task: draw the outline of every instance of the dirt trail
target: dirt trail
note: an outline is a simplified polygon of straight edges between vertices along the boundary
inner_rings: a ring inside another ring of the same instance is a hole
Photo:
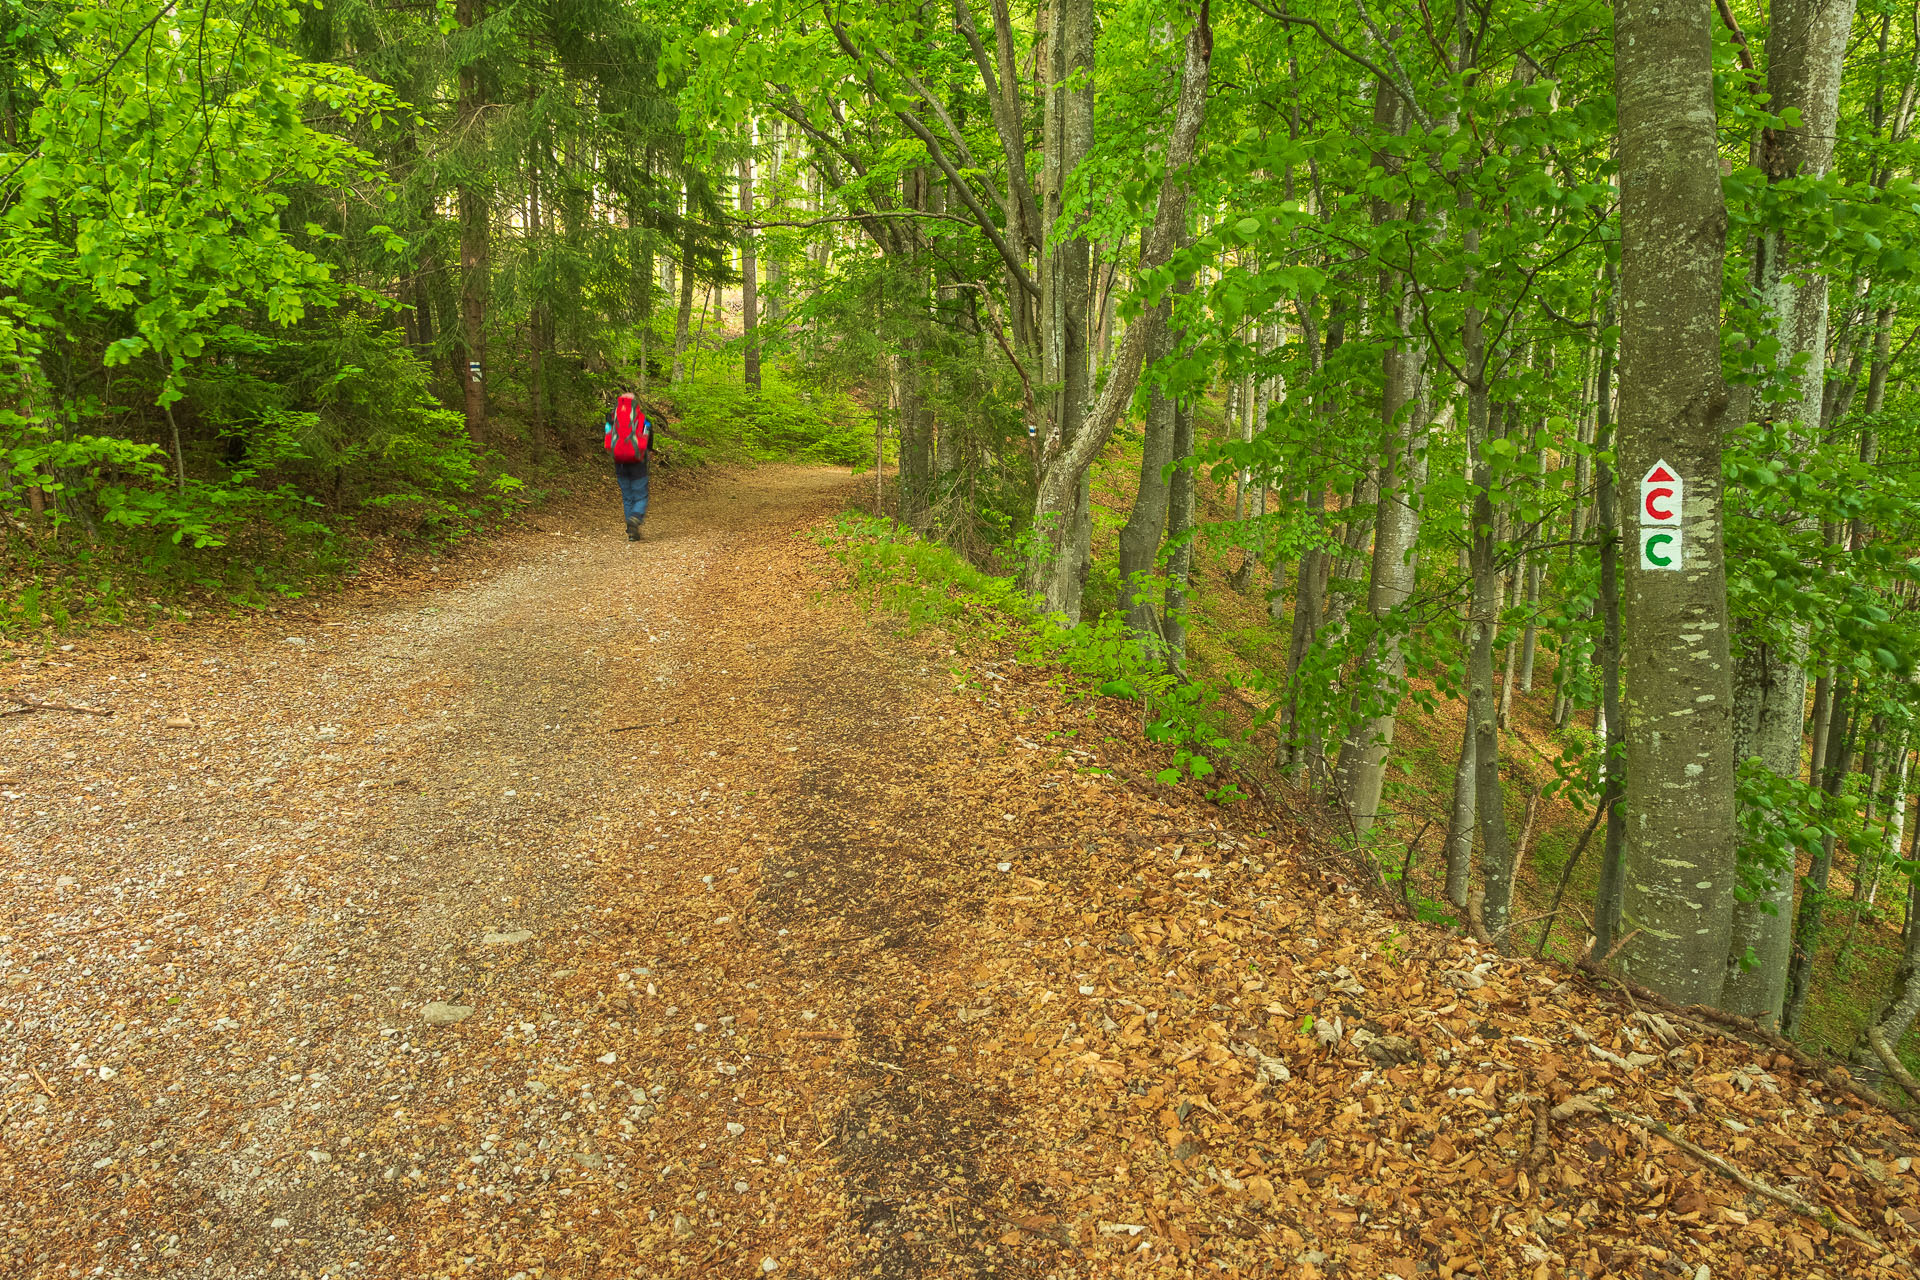
[[[235,652],[197,645],[135,665],[51,667],[23,686],[118,711],[111,720],[40,714],[3,721],[9,894],[1,920],[14,1064],[38,1073],[15,1092],[27,1111],[1,1159],[12,1216],[0,1273],[213,1274],[592,1274],[601,1264],[672,1271],[729,1255],[730,1270],[872,1255],[886,1274],[917,1274],[908,1223],[931,1215],[957,1164],[932,1158],[951,1123],[981,1110],[903,1074],[923,1053],[911,1034],[863,1009],[862,990],[880,971],[911,984],[945,904],[914,894],[915,825],[931,816],[868,794],[874,773],[905,757],[930,671],[903,668],[843,615],[808,607],[823,585],[795,562],[793,531],[847,501],[844,474],[772,468],[656,509],[647,544],[630,548],[605,510],[575,511],[491,580],[394,604],[327,609]],[[784,1023],[837,1088],[772,1112],[765,1083],[789,1065],[749,1050]],[[854,943],[892,932],[905,950],[873,963],[853,958]],[[432,1000],[474,1010],[456,1025],[424,1024]],[[971,1216],[957,1252],[983,1267]],[[165,727],[183,707],[193,728]]]
[[[1158,766],[1116,728],[1020,668],[882,634],[830,585],[821,550],[796,536],[853,496],[845,474],[772,467],[661,500],[645,545],[625,544],[611,498],[550,516],[482,571],[430,591],[291,610],[240,637],[195,629],[168,647],[127,639],[33,663],[14,686],[36,698],[113,708],[113,717],[36,713],[0,721],[0,1276],[421,1277],[1292,1275],[1657,1274],[1709,1257],[1718,1276],[1737,1221],[1778,1214],[1688,1166],[1669,1176],[1639,1130],[1561,1139],[1542,1165],[1528,1089],[1560,1101],[1606,1070],[1616,1104],[1777,1124],[1766,1145],[1712,1131],[1778,1182],[1832,1141],[1854,1154],[1820,1173],[1819,1191],[1908,1250],[1920,1218],[1900,1143],[1883,1119],[1844,1114],[1739,1046],[1658,1043],[1570,984],[1395,922],[1306,876],[1287,850],[1235,830],[1235,814],[1143,780]],[[1819,1226],[1791,1223],[1735,1248],[1759,1259],[1849,1261]],[[1580,1038],[1605,1047],[1620,1071],[1587,1061]]]

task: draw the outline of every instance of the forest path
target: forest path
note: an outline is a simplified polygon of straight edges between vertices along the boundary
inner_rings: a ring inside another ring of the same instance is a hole
[[[965,900],[948,896],[918,831],[962,827],[917,759],[940,746],[924,729],[950,680],[900,656],[845,606],[810,603],[824,588],[794,534],[853,498],[845,472],[765,467],[682,496],[666,485],[642,545],[625,544],[612,491],[545,520],[496,576],[400,601],[328,606],[243,641],[190,639],[176,652],[45,667],[17,687],[35,697],[114,707],[113,718],[39,714],[2,720],[9,892],[0,924],[11,967],[1,992],[21,1034],[8,1057],[37,1075],[18,1091],[31,1114],[0,1156],[0,1211],[13,1229],[0,1273],[237,1275],[364,1274],[760,1274],[763,1258],[800,1273],[985,1274],[997,1235],[969,1156],[992,1099],[945,1070],[959,1051],[925,1042],[910,1012],[946,959],[937,935]],[[473,1010],[458,1024],[426,1025],[433,1000]]]
[[[805,532],[864,490],[841,472],[771,467],[690,487],[668,478],[644,545],[626,545],[610,482],[451,566],[431,587],[293,606],[262,620],[103,636],[11,667],[7,693],[113,710],[0,717],[0,1277],[615,1277],[1500,1276],[1903,1274],[1920,1238],[1920,1165],[1889,1118],[1844,1107],[1764,1052],[1644,1021],[1564,975],[1395,918],[1318,872],[1290,843],[1243,830],[1275,816],[1152,782],[1165,754],[1141,743],[1131,705],[1072,698],[986,641],[889,635],[840,587],[845,571]],[[1576,1109],[1539,1142],[1538,1103],[1581,1095],[1674,1124],[1773,1185],[1795,1187],[1885,1240],[1883,1260],[1759,1199],[1636,1129]]]

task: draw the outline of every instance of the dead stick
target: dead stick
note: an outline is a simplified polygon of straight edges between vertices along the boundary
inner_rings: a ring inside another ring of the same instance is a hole
[[[1873,1251],[1876,1258],[1893,1252],[1886,1243],[1845,1221],[1831,1207],[1815,1205],[1744,1172],[1723,1157],[1677,1134],[1661,1121],[1629,1112],[1616,1111],[1601,1104],[1595,1104],[1601,1112],[1616,1121],[1625,1121],[1646,1129],[1750,1191],[1775,1201],[1833,1232],[1847,1237]],[[1908,1269],[1920,1274],[1909,1261]]]
[[[36,1068],[29,1066],[29,1071],[47,1094],[50,1099],[57,1098],[57,1094],[53,1087]]]
[[[799,1040],[813,1040],[840,1041],[846,1039],[846,1033],[842,1031],[803,1031],[794,1032],[792,1038]]]
[[[1545,1161],[1550,1151],[1549,1107],[1545,1098],[1535,1098],[1534,1103],[1533,1127],[1530,1148],[1520,1163],[1522,1169],[1530,1175],[1536,1174]]]
[[[110,709],[70,704],[41,702],[14,694],[5,694],[5,699],[30,711],[67,712],[103,716],[110,716],[115,713]],[[14,712],[8,714],[24,714],[28,712]]]

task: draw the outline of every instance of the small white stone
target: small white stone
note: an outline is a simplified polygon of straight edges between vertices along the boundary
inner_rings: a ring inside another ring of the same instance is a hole
[[[1010,862],[1002,862],[997,865],[997,869],[1001,872],[1005,873],[1011,871],[1012,865]]]
[[[751,1186],[745,1181],[737,1181],[734,1185],[734,1189],[736,1193],[743,1194],[747,1193]]]
[[[270,1226],[274,1229],[282,1229],[287,1228],[290,1224],[289,1220],[283,1217],[272,1219]]]
[[[617,1059],[616,1053],[611,1052],[598,1056],[597,1061],[604,1065],[611,1065],[615,1063]]]
[[[738,1137],[743,1135],[745,1131],[745,1126],[737,1122],[729,1122],[726,1126],[726,1130],[730,1136]]]
[[[764,1258],[761,1263],[761,1272],[769,1274],[777,1270],[778,1264],[772,1257]]]
[[[112,1079],[116,1076],[117,1072],[114,1068],[103,1066],[98,1069],[98,1077],[103,1081],[107,1081]]]

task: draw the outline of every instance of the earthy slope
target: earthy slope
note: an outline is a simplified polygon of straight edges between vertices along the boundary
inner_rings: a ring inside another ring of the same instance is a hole
[[[1920,1206],[1903,1132],[1760,1052],[1633,1013],[1557,970],[1512,963],[1390,917],[1322,874],[1273,818],[1159,787],[1121,709],[1070,702],[1036,672],[930,638],[891,638],[838,592],[826,553],[796,534],[862,490],[837,473],[772,468],[662,500],[649,544],[621,542],[611,495],[437,589],[299,611],[297,624],[109,644],[11,668],[13,693],[112,709],[111,718],[43,711],[0,719],[0,1276],[1278,1275],[1709,1276],[1909,1273]],[[1743,1172],[1833,1214],[1825,1226],[1770,1202],[1624,1117],[1658,1119]],[[473,1010],[448,1026],[423,1021],[433,1000]]]

